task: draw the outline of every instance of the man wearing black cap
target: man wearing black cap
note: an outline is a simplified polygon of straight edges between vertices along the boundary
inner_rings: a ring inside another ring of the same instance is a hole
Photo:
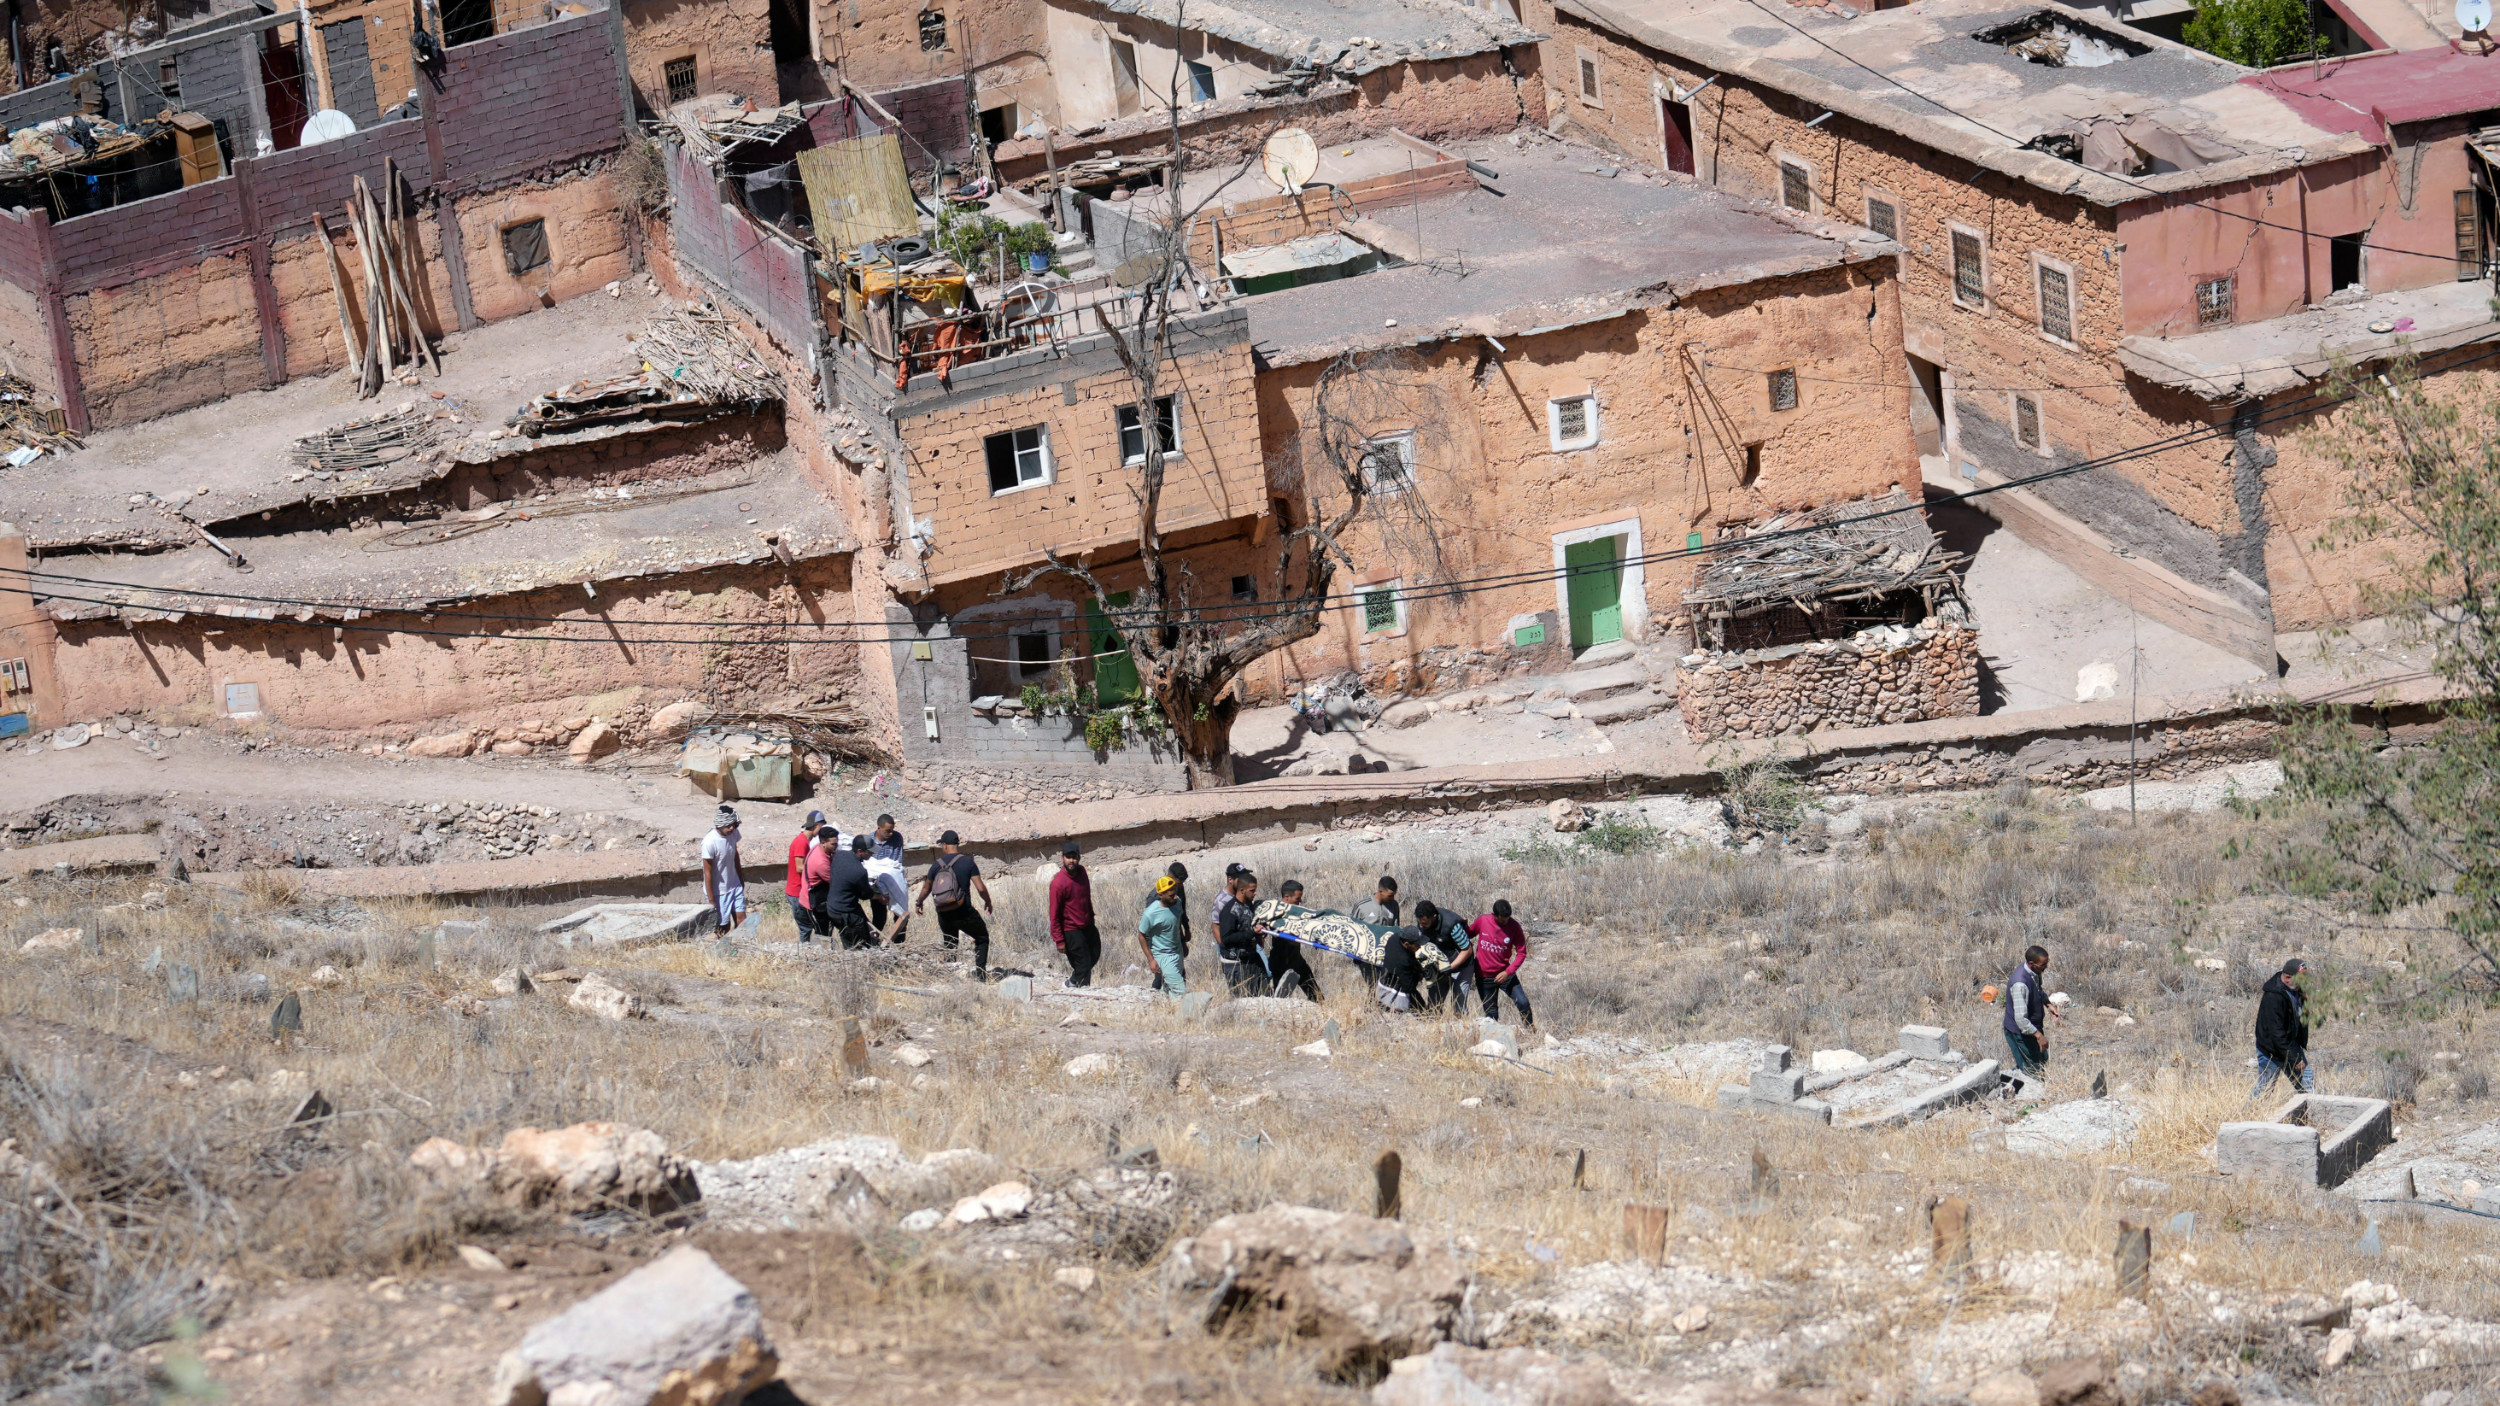
[[[959,935],[969,935],[973,941],[975,980],[985,979],[990,932],[981,914],[974,911],[971,899],[977,894],[983,909],[994,913],[991,897],[972,857],[961,853],[959,835],[950,828],[939,836],[940,854],[924,877],[913,907],[917,914],[934,903],[942,945],[949,949],[957,948]]]
[[[2262,1096],[2278,1077],[2288,1075],[2296,1092],[2314,1092],[2316,1075],[2307,1055],[2309,1032],[2305,1019],[2306,994],[2302,987],[2309,969],[2302,958],[2292,957],[2263,984],[2255,1025],[2255,1042],[2258,1055],[2257,1076],[2251,1099]]]
[[[1051,938],[1070,964],[1069,987],[1088,987],[1101,950],[1099,931],[1095,920],[1088,873],[1080,861],[1080,847],[1072,839],[1061,846],[1058,872],[1051,879],[1048,895],[1048,924]]]

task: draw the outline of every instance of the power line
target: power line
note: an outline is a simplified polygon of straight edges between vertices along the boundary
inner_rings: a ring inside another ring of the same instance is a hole
[[[1837,57],[1949,115],[1961,119],[2012,144],[2017,150],[2030,150],[2130,186],[2151,195],[2169,199],[2181,199],[2174,192],[2158,190],[2126,176],[2087,166],[2080,161],[2028,146],[2014,136],[1911,87],[1897,78],[1860,61],[1777,12],[1762,0],[1748,0],[1755,7]],[[2319,237],[2304,229],[2229,210],[2200,199],[2186,198],[2179,202],[2250,223],[2255,226],[2298,234],[2305,238]],[[2357,247],[2434,259],[2454,265],[2454,257],[2361,241]]]
[[[2127,382],[2090,383],[2073,381],[2043,385],[1986,385],[1964,384],[1957,379],[1955,387],[1957,391],[2053,391],[2108,388],[2125,389]],[[1837,384],[1881,388],[1921,390],[1927,389],[1919,383],[1839,378],[1812,375],[1799,371],[1790,371],[1798,380],[1826,384]],[[1711,369],[1767,375],[1773,370],[1789,370],[1789,368],[1760,368],[1736,366],[1703,359],[1701,364]]]

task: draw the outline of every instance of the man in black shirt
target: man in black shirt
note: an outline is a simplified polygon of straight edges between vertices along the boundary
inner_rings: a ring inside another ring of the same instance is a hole
[[[1217,916],[1219,968],[1235,996],[1264,995],[1267,990],[1269,976],[1260,945],[1260,934],[1255,924],[1258,879],[1245,868],[1227,875],[1226,888],[1232,900],[1221,908]]]
[[[821,891],[824,895],[818,917],[819,923],[838,935],[846,951],[877,946],[877,941],[867,913],[876,889],[864,866],[872,846],[867,836],[855,834],[847,851],[837,849],[828,854],[827,879]],[[830,827],[820,834],[830,843]]]
[[[1410,1012],[1418,1009],[1421,1003],[1418,986],[1424,975],[1423,969],[1415,954],[1424,939],[1420,931],[1411,925],[1394,930],[1385,946],[1376,998],[1383,1007],[1391,1011]]]
[[[1268,969],[1277,982],[1275,995],[1286,997],[1298,994],[1314,1002],[1321,1000],[1315,975],[1303,953],[1299,942],[1281,932],[1271,930],[1268,934]],[[1287,879],[1279,889],[1280,898],[1285,904],[1298,907],[1303,905],[1304,887],[1298,880]]]
[[[1435,966],[1427,969],[1420,989],[1424,1008],[1438,1008],[1447,1000],[1453,987],[1452,973],[1470,944],[1464,927],[1455,916],[1442,913],[1430,899],[1417,901],[1414,910],[1415,928],[1424,944],[1429,944],[1439,959]]]

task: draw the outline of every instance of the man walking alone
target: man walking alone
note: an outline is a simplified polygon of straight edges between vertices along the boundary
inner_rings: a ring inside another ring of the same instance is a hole
[[[1048,919],[1050,936],[1070,964],[1069,987],[1090,987],[1094,968],[1100,957],[1100,936],[1094,914],[1089,875],[1080,861],[1079,844],[1069,840],[1060,848],[1059,871],[1052,877],[1048,894]]]
[[[2262,986],[2254,1033],[2258,1059],[2258,1074],[2251,1098],[2261,1097],[2279,1076],[2289,1075],[2296,1092],[2314,1092],[2315,1076],[2307,1055],[2309,1032],[2305,1019],[2306,994],[2303,985],[2309,968],[2303,959],[2293,957]]]
[[[2050,1017],[2064,1019],[2050,1003],[2042,977],[2050,961],[2046,948],[2033,944],[2008,979],[2002,1028],[2015,1063],[2015,1072],[2025,1078],[2044,1080],[2048,1055],[2043,1022]]]
[[[925,875],[914,907],[915,912],[934,902],[943,947],[956,949],[960,936],[970,936],[973,944],[973,975],[976,982],[986,978],[990,931],[981,914],[974,911],[971,900],[977,895],[983,909],[995,915],[991,896],[973,858],[960,852],[959,834],[951,829],[940,834],[941,854]]]

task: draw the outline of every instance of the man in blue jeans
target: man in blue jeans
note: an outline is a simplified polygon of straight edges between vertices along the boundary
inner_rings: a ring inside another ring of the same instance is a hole
[[[2308,969],[2304,960],[2296,957],[2287,960],[2277,974],[2270,977],[2262,987],[2254,1034],[2258,1058],[2257,1076],[2251,1099],[2262,1096],[2277,1078],[2289,1073],[2295,1090],[2303,1093],[2314,1092],[2315,1074],[2307,1055],[2309,1031],[2305,1021],[2305,992],[2302,987]]]
[[[2063,1018],[2050,1003],[2042,978],[2050,958],[2044,946],[2032,945],[2007,981],[2003,1028],[2017,1074],[2027,1079],[2044,1080],[2048,1056],[2043,1022],[2050,1017]]]

